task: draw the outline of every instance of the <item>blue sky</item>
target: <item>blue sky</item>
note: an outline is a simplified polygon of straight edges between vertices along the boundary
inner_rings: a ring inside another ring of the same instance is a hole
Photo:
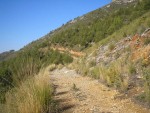
[[[0,53],[11,49],[18,50],[30,42],[39,38],[43,36],[52,30],[53,30],[59,27],[63,24],[70,20],[76,18],[74,17],[80,16],[105,5],[111,2],[111,0],[0,0]]]

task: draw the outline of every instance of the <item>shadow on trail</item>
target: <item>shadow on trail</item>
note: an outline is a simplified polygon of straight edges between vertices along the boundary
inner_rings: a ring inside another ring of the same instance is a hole
[[[76,106],[76,105],[71,103],[72,100],[66,97],[62,98],[59,98],[59,96],[63,96],[62,97],[69,93],[69,91],[63,91],[57,92],[57,89],[61,88],[61,86],[54,84],[53,83],[54,93],[55,98],[54,101],[56,105],[56,109],[55,110],[53,113],[69,113],[73,112],[72,109],[72,108]]]

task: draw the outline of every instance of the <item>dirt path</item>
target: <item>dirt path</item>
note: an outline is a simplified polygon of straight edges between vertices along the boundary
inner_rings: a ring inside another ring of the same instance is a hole
[[[129,99],[115,99],[115,95],[120,94],[115,90],[110,89],[97,81],[98,80],[94,80],[88,77],[83,77],[77,74],[74,70],[70,70],[66,68],[64,68],[60,70],[56,70],[51,73],[51,79],[53,83],[56,88],[56,91],[55,100],[59,103],[58,108],[61,113],[150,113],[150,110],[145,109],[140,106],[135,104]]]

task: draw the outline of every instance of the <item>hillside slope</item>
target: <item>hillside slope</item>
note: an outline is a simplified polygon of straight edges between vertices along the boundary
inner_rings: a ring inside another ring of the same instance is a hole
[[[60,28],[57,30],[51,35],[47,36],[47,42],[49,42],[49,44],[52,44],[70,47],[76,50],[82,50],[92,45],[92,44],[101,40],[112,34],[114,32],[121,28],[123,26],[130,23],[131,22],[139,16],[143,14],[143,12],[140,8],[140,5],[137,4],[137,2],[131,2],[130,4],[126,3],[119,4],[114,2],[102,8],[96,10],[88,14],[73,20]],[[135,6],[136,8],[134,9],[130,9]]]
[[[122,28],[105,39],[95,44],[91,47],[85,50],[86,56],[78,60],[74,61],[74,63],[70,65],[71,68],[75,68],[77,72],[83,75],[89,76],[96,79],[100,79],[98,80],[103,83],[109,87],[112,87],[119,90],[119,91],[133,99],[133,101],[139,101],[136,103],[141,103],[145,105],[145,106],[149,106],[150,98],[150,89],[149,91],[150,85],[149,86],[150,78],[150,71],[149,73],[150,67],[150,26],[149,24],[150,20],[149,15],[150,17],[150,12],[148,12],[135,20],[131,23],[123,27]],[[141,32],[141,28],[146,28],[146,30],[142,32]],[[141,33],[136,32],[140,30]],[[132,33],[135,32],[134,34]]]
[[[120,4],[114,2],[96,10],[84,15],[80,17],[78,17],[70,21],[63,25],[59,28],[53,31],[52,31],[40,39],[26,46],[25,48],[29,48],[40,44],[44,46],[59,45],[71,48],[77,50],[81,50],[85,48],[92,43],[99,41],[104,38],[111,34],[118,29],[124,25],[129,23],[134,19],[137,17],[132,17],[132,14],[135,13],[139,12],[139,14],[135,16],[139,16],[144,13],[142,12],[139,8],[137,12],[136,9],[132,10],[132,9],[128,9],[128,7],[133,7],[138,4],[137,3],[138,0],[134,0],[133,2],[128,3],[124,2]],[[112,24],[112,26],[109,25]]]

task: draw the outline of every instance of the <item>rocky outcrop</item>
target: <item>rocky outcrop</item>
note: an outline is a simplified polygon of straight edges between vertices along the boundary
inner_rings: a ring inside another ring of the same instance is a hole
[[[134,0],[112,0],[112,2],[114,2],[118,4],[126,3],[130,3],[136,1]]]
[[[144,37],[150,37],[150,28],[149,28],[145,30],[141,36]]]
[[[97,64],[99,63],[110,64],[108,63],[112,62],[121,57],[124,56],[130,52],[131,58],[134,62],[135,61],[141,58],[148,60],[150,59],[150,44],[145,45],[145,41],[150,38],[150,28],[148,28],[141,34],[143,35],[136,34],[133,36],[129,36],[123,39],[116,43],[112,43],[114,42],[108,44],[104,46],[100,46],[98,50],[96,58],[96,62]],[[114,49],[113,50],[109,50],[109,46],[112,44],[114,45]]]

